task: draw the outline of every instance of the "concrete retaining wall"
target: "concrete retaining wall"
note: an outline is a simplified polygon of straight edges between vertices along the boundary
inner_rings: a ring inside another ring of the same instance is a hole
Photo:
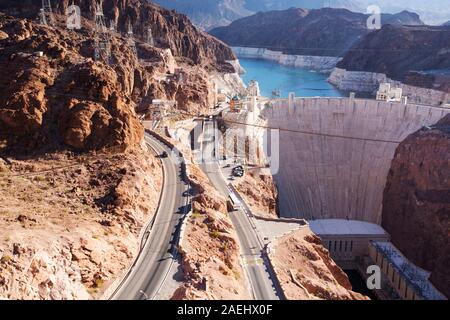
[[[331,72],[336,65],[342,58],[337,57],[317,56],[288,55],[278,51],[274,51],[263,48],[237,47],[232,47],[233,50],[239,58],[248,58],[261,59],[273,61],[284,65],[291,66],[324,72]]]

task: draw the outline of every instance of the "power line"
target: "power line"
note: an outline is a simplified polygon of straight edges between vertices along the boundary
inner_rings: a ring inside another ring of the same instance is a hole
[[[95,54],[95,59],[97,60],[104,59],[108,65],[111,63],[111,49],[110,40],[107,27],[106,26],[105,17],[104,17],[102,8],[100,4],[96,4],[95,13],[95,27],[94,32]]]
[[[308,135],[320,136],[336,138],[355,140],[375,142],[391,143],[398,144],[402,142],[400,141],[389,140],[379,139],[363,138],[357,137],[353,137],[340,135],[321,133],[308,131],[298,130],[283,128],[267,126],[260,125],[254,124],[249,124],[241,122],[231,120],[227,120],[222,118],[224,122],[240,125],[253,127],[265,129],[278,130],[284,132],[298,133]]]
[[[90,158],[85,160],[79,160],[75,162],[60,166],[56,166],[49,169],[45,169],[37,171],[22,173],[13,174],[7,173],[0,173],[0,178],[7,178],[24,177],[33,176],[41,174],[49,173],[70,168],[83,166],[84,165],[88,165],[95,162],[99,160],[107,160],[116,156],[124,154],[123,152],[119,152],[113,153],[118,150],[118,146],[103,149],[103,152],[112,152],[109,154],[104,154],[96,156],[90,156]],[[87,157],[90,155],[82,155],[82,157]]]
[[[252,124],[236,121],[224,119],[223,117],[218,117],[225,122],[238,125],[247,126],[263,129],[267,129],[276,130],[283,132],[297,133],[301,134],[317,136],[322,136],[326,137],[346,139],[362,141],[367,141],[372,142],[398,144],[402,142],[402,141],[389,140],[383,139],[364,138],[358,137],[353,137],[341,135],[321,133],[317,132],[284,128],[268,126],[262,125]],[[194,117],[199,117],[199,115],[196,115],[185,112],[179,112],[182,114]],[[430,108],[432,108],[450,111],[448,108],[428,106]]]

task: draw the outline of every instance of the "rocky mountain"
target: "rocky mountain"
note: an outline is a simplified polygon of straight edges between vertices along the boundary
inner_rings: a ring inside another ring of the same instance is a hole
[[[58,31],[54,29],[34,24],[26,20],[16,19],[0,14],[0,28],[2,35],[0,46],[0,63],[3,76],[0,88],[0,136],[6,139],[7,148],[19,144],[29,150],[35,150],[39,146],[56,147],[58,139],[67,146],[82,149],[87,149],[118,145],[131,146],[137,145],[143,136],[143,130],[137,119],[133,109],[130,105],[134,79],[126,73],[135,68],[131,51],[127,48],[123,48],[120,59],[128,61],[115,70],[95,62],[89,58],[93,52],[92,44],[87,36],[75,36],[66,31]],[[38,51],[44,52],[42,56],[36,55]]]
[[[344,9],[326,9],[310,10],[294,8],[282,11],[259,12],[255,15],[235,21],[230,26],[213,29],[210,33],[230,45],[235,46],[266,48],[277,51],[282,51],[286,54],[325,56],[340,56],[360,38],[367,34],[366,19],[363,14],[354,13]]]
[[[336,67],[352,71],[366,71],[386,74],[389,78],[401,81],[407,84],[429,87],[443,91],[449,91],[448,71],[450,67],[450,28],[442,27],[418,26],[401,26],[387,25],[380,30],[370,33],[346,53],[342,61]]]
[[[206,34],[196,29],[186,16],[180,15],[143,0],[103,0],[102,7],[107,23],[113,22],[119,32],[127,32],[128,24],[132,24],[134,34],[141,39],[145,38],[148,26],[152,28],[153,35],[158,46],[162,48],[170,48],[174,56],[184,58],[191,62],[226,70],[230,70],[230,66],[225,61],[234,59],[234,55],[230,49]],[[35,19],[42,5],[40,0],[25,0],[25,3],[12,0],[5,0],[0,3],[0,11],[12,15],[31,19]],[[93,19],[95,12],[94,2],[89,0],[79,0],[75,1],[63,0],[54,3],[54,9],[56,13],[65,14],[67,6],[73,3],[80,6],[82,15],[88,19]]]
[[[432,0],[428,1],[416,0],[399,0],[395,1],[387,0],[357,0],[362,10],[358,12],[366,12],[366,8],[371,5],[378,5],[383,13],[395,13],[403,10],[407,10],[419,14],[425,23],[429,25],[439,25],[450,19],[450,0]]]
[[[411,135],[399,145],[392,163],[384,194],[382,224],[392,237],[392,242],[413,262],[431,273],[431,281],[441,292],[450,298],[450,275],[448,271],[448,263],[450,259],[450,168],[449,164],[450,154],[450,116],[448,116],[430,128],[425,128]]]
[[[265,48],[289,54],[304,55],[341,56],[354,44],[370,32],[367,28],[367,14],[355,13],[345,9],[336,9],[328,8],[311,10],[291,8],[283,11],[260,12],[252,16],[240,19],[228,26],[212,29],[210,33],[230,45],[236,46]],[[382,15],[382,22],[392,24],[404,23],[423,24],[417,15],[409,12],[402,12],[395,15]]]
[[[125,39],[119,32],[111,35],[112,64],[108,66],[101,62],[94,62],[93,27],[91,19],[94,13],[91,1],[75,1],[81,8],[84,17],[82,30],[72,31],[65,28],[65,18],[57,14],[64,12],[69,1],[62,1],[55,5],[56,28],[39,25],[35,21],[42,1],[28,0],[26,6],[15,1],[1,1],[0,11],[31,19],[27,20],[14,18],[2,14],[0,24],[0,56],[2,76],[0,91],[0,136],[8,147],[21,145],[25,150],[36,150],[40,145],[50,149],[70,147],[78,149],[95,149],[120,145],[127,147],[137,145],[141,141],[143,130],[134,113],[134,107],[147,100],[157,98],[177,101],[179,108],[186,110],[193,108],[209,108],[211,103],[209,73],[234,72],[234,68],[225,61],[235,59],[232,51],[222,43],[195,28],[187,18],[143,1],[135,0],[124,1],[106,0],[103,4],[105,14],[116,23],[118,30],[126,30],[127,21],[132,21],[138,41],[148,25],[152,26],[157,43],[156,48],[139,41],[136,46],[140,58],[145,60],[144,65],[133,52]],[[170,80],[158,81],[175,65],[183,69],[186,84],[182,85]],[[35,55],[42,50],[42,56]]]
[[[302,227],[297,230],[278,238],[271,243],[269,257],[274,267],[275,272],[285,295],[288,300],[368,300],[369,298],[359,293],[352,291],[352,286],[347,276],[341,268],[332,260],[328,251],[323,245],[321,239],[311,232],[310,227]]]
[[[411,26],[420,25],[424,25],[424,23],[421,19],[419,15],[417,13],[411,12],[405,10],[395,14],[390,14],[386,13],[382,14],[381,19],[382,24],[385,25],[389,24],[394,25],[406,25]]]

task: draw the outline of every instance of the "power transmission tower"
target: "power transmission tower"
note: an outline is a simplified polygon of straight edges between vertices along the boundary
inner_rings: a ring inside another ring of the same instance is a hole
[[[136,45],[133,32],[132,26],[130,22],[128,22],[127,37],[130,48],[135,56],[137,57],[137,52]]]
[[[147,30],[147,42],[149,45],[154,47],[155,45],[154,39],[153,36],[151,27],[148,27]]]
[[[97,4],[95,14],[95,27],[94,34],[95,56],[95,60],[99,60],[104,59],[109,65],[111,62],[111,54],[110,41],[108,31],[102,9],[100,5]]]
[[[51,4],[51,0],[42,0],[42,7],[40,11],[39,17],[40,19],[40,23],[44,25],[49,25],[53,26],[54,24],[54,16],[52,10]]]
[[[115,32],[115,21],[112,19],[110,19],[110,26],[109,30],[112,32]]]

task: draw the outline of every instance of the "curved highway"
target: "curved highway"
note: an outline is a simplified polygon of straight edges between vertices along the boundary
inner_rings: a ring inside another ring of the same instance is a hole
[[[188,186],[183,180],[183,174],[181,166],[171,154],[171,149],[147,133],[145,138],[148,145],[160,156],[165,150],[169,156],[165,158],[161,158],[164,175],[164,181],[159,206],[154,219],[147,228],[145,232],[142,247],[138,257],[134,264],[112,297],[111,299],[130,300],[155,299],[164,283],[165,279],[170,275],[171,268],[177,257],[178,228],[183,217],[189,210],[189,201],[187,197]]]
[[[240,246],[243,264],[253,295],[256,300],[275,300],[280,299],[280,295],[281,290],[274,279],[274,275],[269,266],[265,257],[263,245],[259,239],[253,225],[244,210],[241,209],[229,214],[238,237]],[[215,145],[217,140],[215,136],[214,121],[204,121],[203,137],[208,137],[207,139],[201,141],[203,162],[201,167],[208,177],[215,188],[224,196],[228,199],[230,191],[222,174],[217,160],[214,154],[214,150],[217,146]],[[214,137],[212,140],[209,137]]]

